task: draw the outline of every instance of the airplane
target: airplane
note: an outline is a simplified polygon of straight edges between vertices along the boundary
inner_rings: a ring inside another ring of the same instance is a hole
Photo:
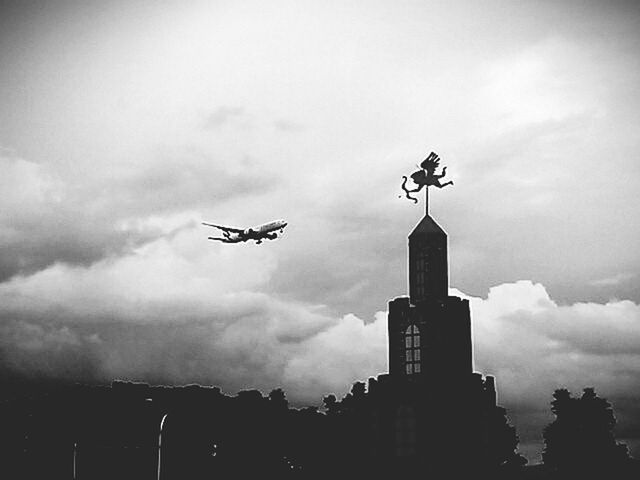
[[[272,240],[278,238],[278,233],[282,234],[288,223],[283,220],[277,220],[254,227],[242,229],[202,222],[203,225],[214,227],[221,230],[223,237],[208,237],[209,240],[213,240],[220,241],[224,243],[234,243],[245,242],[249,240],[255,240],[256,244],[260,244],[265,239]]]

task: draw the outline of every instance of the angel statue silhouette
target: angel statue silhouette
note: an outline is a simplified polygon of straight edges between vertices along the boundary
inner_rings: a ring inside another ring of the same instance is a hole
[[[446,175],[446,167],[443,167],[441,175],[436,175],[435,172],[439,165],[440,158],[435,152],[431,152],[427,158],[421,162],[420,167],[421,169],[414,172],[410,176],[413,181],[418,187],[413,189],[408,189],[406,185],[408,180],[407,176],[403,176],[403,182],[401,186],[405,193],[407,198],[411,200],[415,203],[418,203],[418,199],[412,196],[411,194],[421,191],[423,187],[436,186],[434,187],[442,188],[448,185],[453,185],[453,181],[449,181],[445,183],[441,183],[440,179]]]

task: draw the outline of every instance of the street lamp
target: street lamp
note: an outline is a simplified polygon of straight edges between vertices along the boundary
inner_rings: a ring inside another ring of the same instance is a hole
[[[162,433],[165,420],[167,416],[167,414],[165,414],[162,418],[160,424],[160,426],[158,438],[158,452],[157,473],[157,480],[160,480],[161,470],[161,455]]]
[[[74,442],[73,449],[73,480],[77,480],[77,442]]]

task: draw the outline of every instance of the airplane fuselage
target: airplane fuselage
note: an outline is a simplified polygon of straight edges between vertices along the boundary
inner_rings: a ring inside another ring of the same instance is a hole
[[[256,227],[252,227],[245,230],[239,236],[239,241],[256,240],[259,242],[264,239],[275,239],[277,235],[276,231],[280,230],[282,232],[287,224],[284,220],[276,220]]]
[[[246,229],[242,234],[251,238],[255,238],[274,231],[278,230],[282,230],[288,224],[283,220],[276,220],[259,226]]]

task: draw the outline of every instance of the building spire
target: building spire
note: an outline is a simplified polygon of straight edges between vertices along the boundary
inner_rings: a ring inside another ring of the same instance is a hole
[[[446,298],[448,294],[448,242],[446,233],[427,212],[408,237],[409,249],[408,268],[409,272],[409,294],[411,303],[415,305],[425,300]]]

